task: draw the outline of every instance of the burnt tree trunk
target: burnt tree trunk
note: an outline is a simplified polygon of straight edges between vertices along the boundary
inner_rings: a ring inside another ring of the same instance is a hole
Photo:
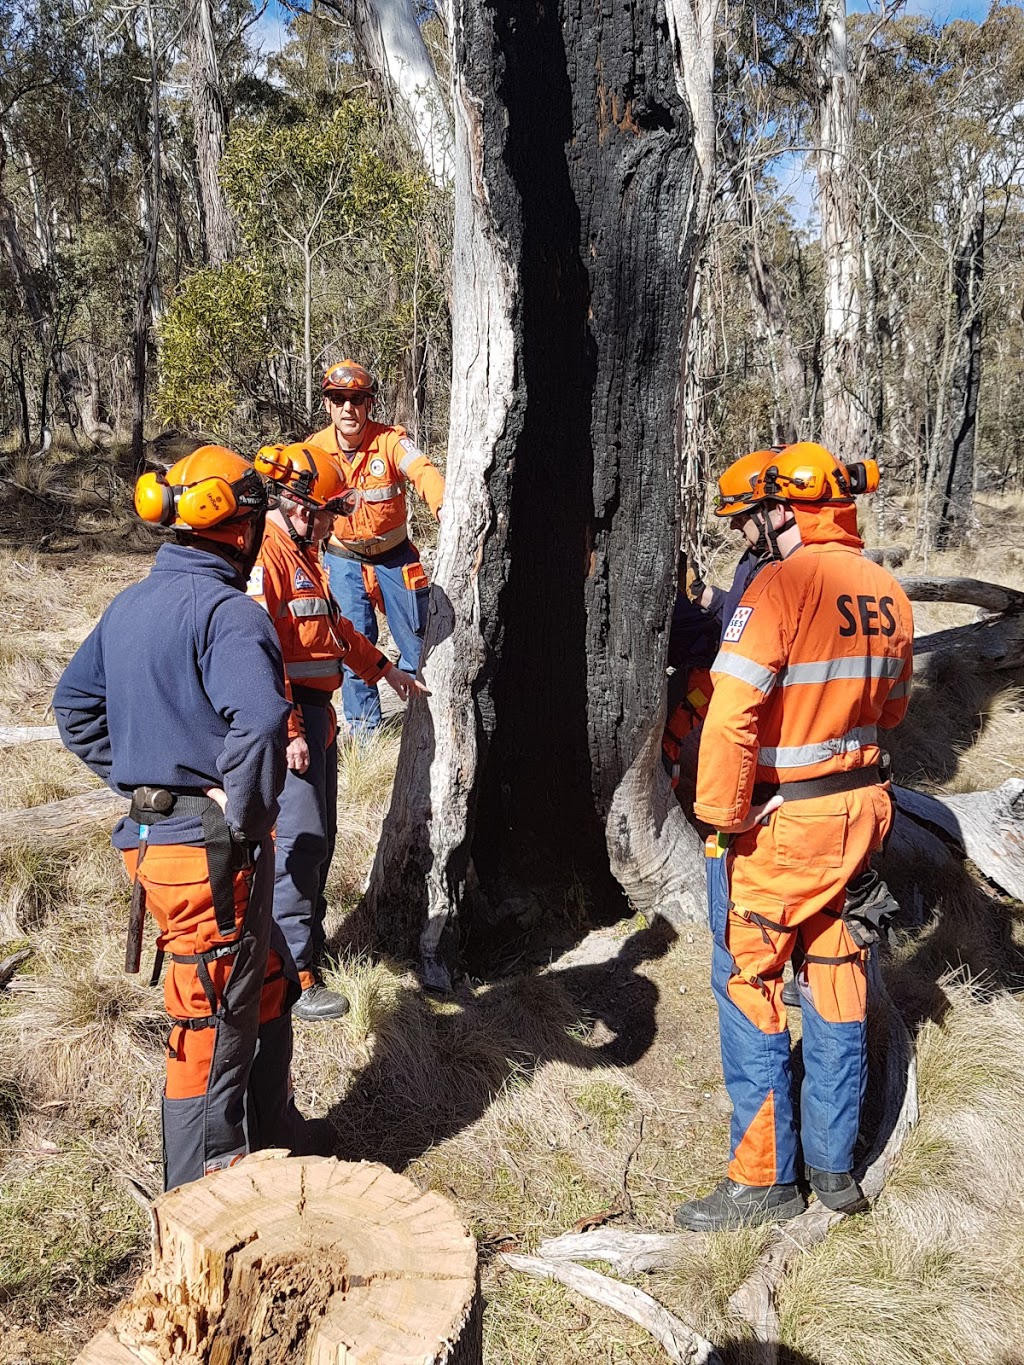
[[[621,903],[621,885],[638,904],[695,914],[696,837],[673,801],[659,764],[667,635],[679,532],[676,403],[692,243],[688,220],[694,174],[690,119],[677,89],[662,7],[654,2],[598,10],[577,0],[523,7],[509,0],[483,7],[461,0],[453,17],[456,136],[453,386],[448,487],[424,656],[424,676],[433,696],[410,709],[392,803],[365,901],[371,928],[392,947],[419,953],[428,983],[447,984],[453,914],[524,886],[548,893],[549,906],[573,891],[596,906]]]

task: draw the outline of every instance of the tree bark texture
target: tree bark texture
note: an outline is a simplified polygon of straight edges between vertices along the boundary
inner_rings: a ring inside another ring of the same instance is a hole
[[[452,184],[453,138],[451,124],[433,65],[419,29],[412,0],[357,0],[353,8],[354,29],[358,43],[371,68],[378,74],[402,114],[422,154],[427,171],[438,187]]]
[[[985,231],[984,192],[980,182],[973,186],[965,207],[964,220],[953,264],[955,312],[955,336],[948,420],[947,450],[944,462],[942,498],[936,530],[937,548],[951,548],[962,544],[972,524],[977,422],[982,369],[982,297]]]
[[[234,226],[219,179],[219,168],[227,143],[227,114],[221,80],[210,0],[188,0],[187,56],[190,79],[194,142],[198,175],[200,216],[206,258],[214,266],[230,260],[235,244]]]
[[[146,247],[139,274],[133,342],[131,454],[134,467],[141,472],[144,462],[144,441],[150,325],[153,317],[153,301],[158,279],[157,271],[161,217],[160,184],[161,180],[160,74],[156,54],[151,7],[145,10],[150,71],[150,89],[139,109],[138,146],[144,169],[140,199],[140,222],[146,234]]]
[[[508,0],[484,8],[461,0],[454,13],[456,140],[453,378],[448,488],[426,638],[424,675],[433,697],[410,708],[392,803],[366,899],[370,919],[392,948],[418,944],[427,980],[442,951],[448,913],[463,906],[478,880],[485,893],[506,881],[579,890],[595,902],[616,895],[609,867],[640,904],[689,899],[689,883],[674,868],[672,849],[692,848],[695,838],[671,797],[659,763],[667,631],[678,536],[679,457],[675,434],[679,359],[692,244],[687,214],[694,171],[690,119],[676,85],[662,8],[653,3],[597,9],[574,0],[523,7]]]
[[[860,346],[859,224],[853,150],[857,103],[856,82],[848,54],[846,0],[821,0],[819,15],[819,142],[817,160],[826,291],[822,352],[823,443],[841,459],[860,459],[867,434],[863,409],[859,400]]]

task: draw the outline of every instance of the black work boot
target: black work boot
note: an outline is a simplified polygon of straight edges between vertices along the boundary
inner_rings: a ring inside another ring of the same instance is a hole
[[[867,1211],[869,1205],[859,1186],[850,1173],[835,1173],[822,1171],[807,1165],[806,1173],[811,1189],[819,1201],[833,1211],[851,1214]]]
[[[345,996],[328,988],[319,980],[303,990],[299,999],[292,1007],[293,1014],[304,1022],[337,1019],[342,1017],[348,1012],[349,1002]]]
[[[716,1231],[788,1220],[803,1211],[806,1203],[796,1184],[777,1184],[765,1187],[746,1186],[726,1178],[709,1195],[683,1204],[674,1212],[674,1221],[681,1228],[697,1231]]]

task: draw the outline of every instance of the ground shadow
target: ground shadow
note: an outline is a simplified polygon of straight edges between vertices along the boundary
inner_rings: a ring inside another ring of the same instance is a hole
[[[657,1036],[658,987],[639,971],[643,963],[662,957],[678,938],[673,928],[660,917],[651,927],[633,933],[604,961],[578,961],[551,971],[535,968],[476,987],[464,979],[448,1001],[432,1001],[417,986],[406,990],[376,1040],[373,1057],[354,1082],[345,1098],[331,1109],[320,1133],[331,1153],[347,1160],[374,1159],[400,1170],[436,1144],[458,1134],[482,1116],[505,1084],[530,1078],[545,1064],[561,1062],[583,1071],[631,1066],[647,1053]]]

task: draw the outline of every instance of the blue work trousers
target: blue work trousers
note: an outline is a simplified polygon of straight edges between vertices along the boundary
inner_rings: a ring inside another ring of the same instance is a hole
[[[324,947],[324,923],[327,907],[324,890],[334,851],[337,825],[337,743],[331,732],[335,729],[331,707],[301,704],[310,764],[303,774],[289,768],[279,800],[280,807],[275,836],[276,849],[273,918],[285,946],[281,949],[287,975],[297,980],[300,972],[313,972]]]
[[[419,665],[426,620],[429,587],[409,589],[403,571],[410,565],[419,566],[417,549],[407,540],[403,545],[373,561],[372,566],[377,579],[390,631],[400,655],[397,667],[415,675]],[[332,592],[343,614],[373,644],[377,644],[378,628],[376,612],[365,587],[362,562],[327,552],[324,557]],[[383,721],[377,687],[366,683],[349,668],[345,666],[342,693],[343,710],[350,734],[357,737],[377,729]]]

